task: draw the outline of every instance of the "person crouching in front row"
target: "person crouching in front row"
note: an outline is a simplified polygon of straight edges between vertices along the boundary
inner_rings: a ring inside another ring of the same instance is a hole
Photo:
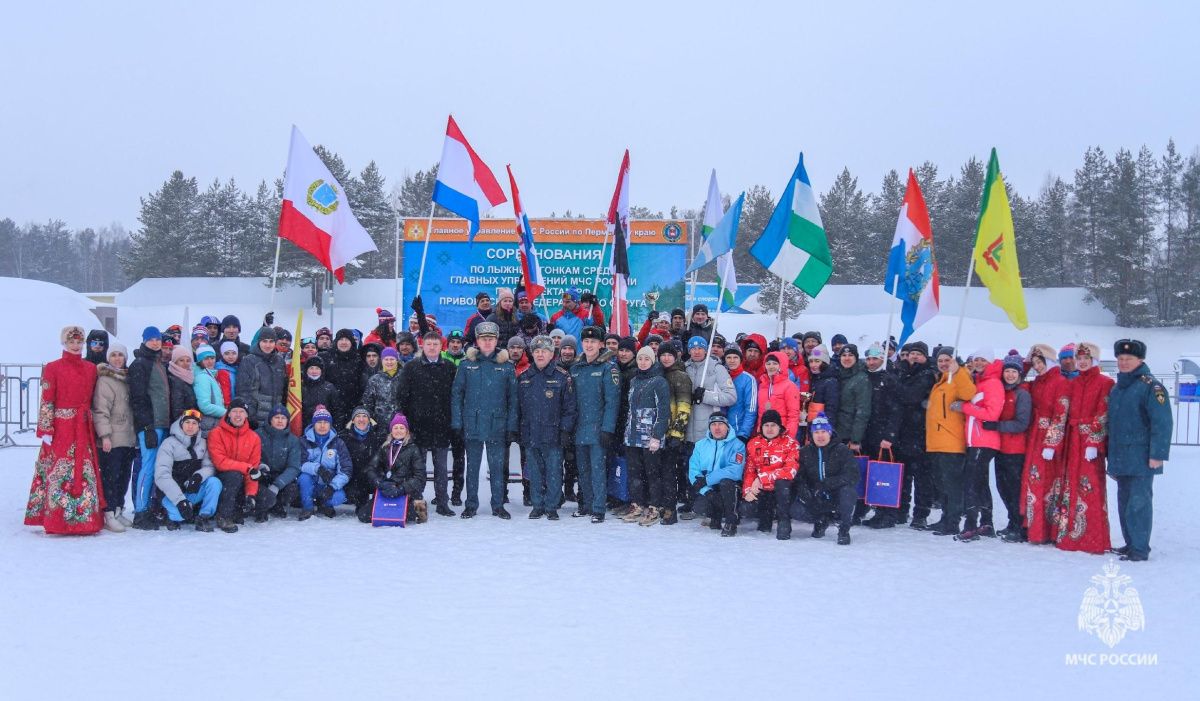
[[[366,482],[373,488],[356,510],[357,518],[364,523],[371,523],[376,489],[383,498],[394,499],[404,496],[408,497],[407,516],[408,522],[425,523],[428,515],[427,504],[423,498],[423,491],[426,480],[424,453],[414,442],[410,433],[407,418],[402,414],[396,413],[390,422],[388,438],[374,454],[366,473]]]
[[[194,520],[196,531],[213,532],[213,522],[222,488],[221,481],[215,477],[215,470],[209,455],[205,438],[200,435],[201,413],[195,409],[187,409],[170,427],[169,434],[160,445],[155,458],[154,483],[163,494],[162,502],[168,517],[167,530],[178,530],[182,523]],[[195,505],[199,505],[199,513],[195,512]]]
[[[709,416],[707,436],[695,444],[689,463],[689,476],[695,509],[708,520],[708,526],[714,530],[720,529],[722,538],[736,535],[737,525],[736,508],[745,465],[745,447],[730,430],[728,419],[723,411],[717,409]]]
[[[811,442],[800,451],[800,485],[797,489],[798,497],[814,521],[813,538],[823,538],[831,519],[836,519],[838,524],[838,544],[847,545],[851,543],[849,532],[857,499],[856,488],[859,475],[856,460],[850,449],[844,443],[832,442],[833,430],[828,419],[822,411],[811,423]]]
[[[330,519],[336,516],[335,507],[347,501],[344,488],[351,478],[353,467],[349,452],[344,442],[332,429],[333,416],[325,406],[319,405],[314,410],[312,423],[304,432],[304,453],[298,480],[302,512],[297,519],[303,521],[311,517],[315,510]]]
[[[773,519],[778,518],[777,539],[788,540],[791,536],[791,519],[790,512],[793,481],[798,473],[799,442],[783,429],[784,423],[780,413],[774,409],[767,409],[763,414],[759,435],[751,439],[747,446],[747,461],[742,486],[743,499],[748,502],[756,502],[758,510],[758,531],[770,534]]]

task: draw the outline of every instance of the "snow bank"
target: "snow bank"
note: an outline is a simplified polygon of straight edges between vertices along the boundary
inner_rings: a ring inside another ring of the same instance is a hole
[[[15,278],[0,277],[0,327],[6,330],[0,336],[0,362],[38,364],[58,358],[63,350],[59,340],[61,328],[74,323],[88,330],[103,327],[92,310],[96,304],[83,295],[53,283]]]

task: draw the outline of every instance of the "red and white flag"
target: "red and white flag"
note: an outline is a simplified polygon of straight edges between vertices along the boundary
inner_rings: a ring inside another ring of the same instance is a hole
[[[626,296],[630,270],[628,253],[630,243],[629,220],[629,186],[630,158],[628,148],[624,154],[620,169],[616,186],[607,215],[607,228],[613,239],[608,271],[612,276],[612,310],[609,321],[609,332],[624,336],[631,335]]]
[[[362,254],[377,250],[375,243],[353,214],[344,190],[295,126],[293,125],[286,172],[282,206],[279,224],[279,236],[292,242],[315,257],[323,266],[334,274],[339,283],[344,282],[344,266]]]

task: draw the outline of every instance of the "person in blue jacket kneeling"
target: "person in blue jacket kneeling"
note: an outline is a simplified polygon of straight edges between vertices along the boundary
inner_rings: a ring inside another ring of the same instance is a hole
[[[302,511],[298,518],[305,521],[314,514],[314,505],[321,514],[329,518],[336,517],[335,507],[346,501],[344,487],[349,482],[353,469],[349,452],[344,442],[332,430],[333,416],[323,404],[314,409],[312,424],[304,432],[304,454],[298,479]]]
[[[689,463],[689,477],[697,512],[709,519],[708,525],[713,530],[719,529],[723,538],[736,535],[737,519],[736,511],[745,465],[745,445],[731,432],[728,418],[722,410],[716,410],[709,416],[707,436],[695,444]]]

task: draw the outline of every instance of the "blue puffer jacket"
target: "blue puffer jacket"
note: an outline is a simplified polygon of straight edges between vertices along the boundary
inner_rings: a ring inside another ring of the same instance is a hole
[[[707,484],[700,490],[700,494],[707,494],[718,481],[726,479],[735,480],[739,485],[742,481],[745,465],[745,446],[732,432],[724,439],[718,441],[709,432],[705,438],[695,444],[689,463],[688,482],[693,482],[701,475],[705,476]]]
[[[576,410],[576,401],[573,383],[569,373],[554,362],[549,362],[545,368],[540,370],[534,364],[525,370],[517,381],[520,412],[520,426],[521,442],[523,446],[560,445],[560,431],[573,432],[575,428]]]
[[[578,409],[575,442],[577,446],[600,444],[600,433],[615,433],[617,417],[620,405],[620,375],[612,353],[606,350],[599,353],[594,361],[588,362],[583,355],[571,366],[570,372],[574,382]]]
[[[736,436],[753,437],[756,431],[758,401],[757,397],[758,385],[753,375],[743,371],[733,380],[737,398],[734,404],[727,409],[729,423]]]
[[[492,355],[486,356],[476,348],[470,348],[459,366],[453,382],[451,394],[451,428],[464,431],[464,439],[472,441],[495,442],[504,441],[506,432],[516,432],[518,428],[518,407],[517,386],[514,366],[509,362],[506,350],[495,350]]]
[[[222,392],[216,378],[216,369],[208,370],[195,366],[193,373],[193,390],[199,410],[203,416],[201,427],[206,432],[216,425],[219,420],[224,417],[226,410]]]
[[[335,472],[329,486],[336,490],[340,490],[348,483],[353,473],[353,465],[348,449],[342,440],[332,430],[323,437],[318,437],[313,427],[309,426],[304,433],[304,449],[303,462],[300,467],[302,473],[316,476],[321,468],[326,468]]]

